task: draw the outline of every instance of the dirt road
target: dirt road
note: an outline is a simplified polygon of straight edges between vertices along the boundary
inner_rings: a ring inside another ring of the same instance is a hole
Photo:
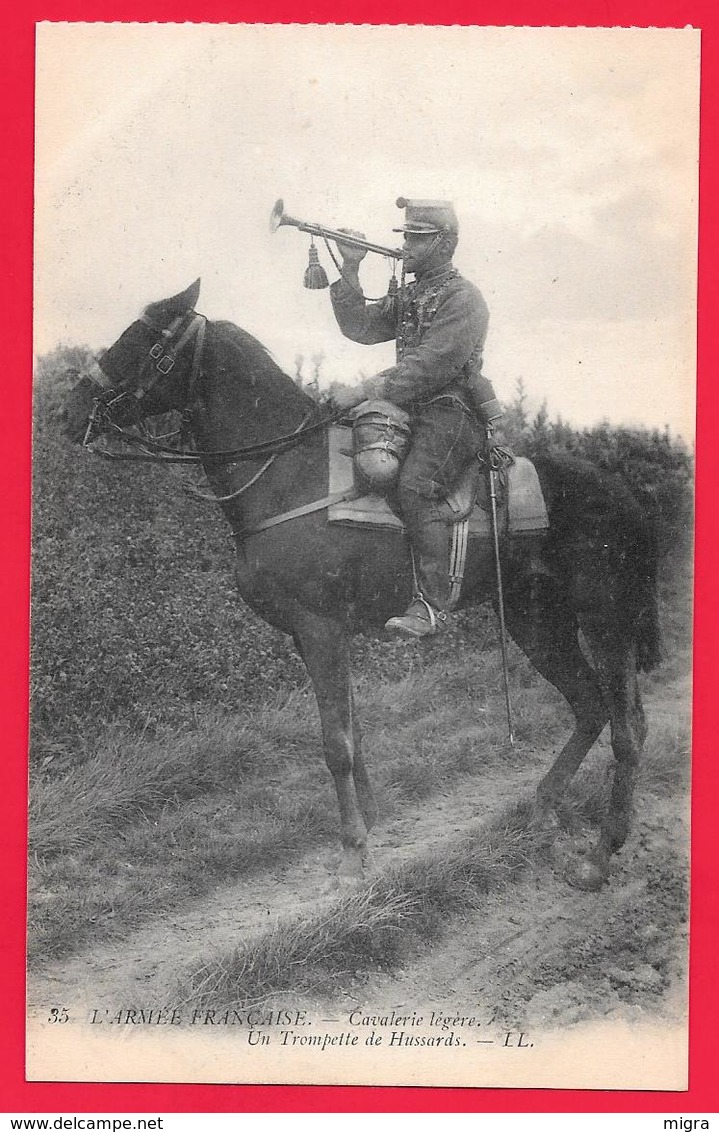
[[[686,712],[688,686],[685,680],[648,695],[648,714],[652,725],[637,794],[637,820],[627,845],[615,859],[610,882],[600,893],[585,893],[569,887],[562,876],[567,853],[576,851],[581,830],[563,834],[543,858],[531,862],[516,882],[485,897],[480,906],[448,921],[436,942],[419,952],[403,970],[358,971],[334,994],[291,1001],[317,1017],[345,1019],[353,1012],[376,1016],[434,1010],[438,1017],[476,1014],[493,1033],[545,1031],[568,1031],[599,1022],[627,1025],[659,1024],[681,1029],[686,1013],[688,798],[685,774],[671,745],[678,716]],[[29,973],[29,1015],[34,1024],[46,1026],[53,1007],[64,1007],[74,1025],[130,1009],[168,1008],[184,1002],[189,972],[267,930],[280,919],[316,912],[339,897],[330,879],[337,854],[325,848],[283,868],[214,891],[203,901],[158,917],[128,938],[99,945],[69,959],[45,964]],[[415,808],[405,808],[374,831],[373,873],[426,851],[442,853],[442,842],[492,818],[500,809],[533,789],[552,752],[526,743],[491,782],[472,779],[455,792],[434,795]],[[606,736],[592,756],[596,770],[610,764]]]

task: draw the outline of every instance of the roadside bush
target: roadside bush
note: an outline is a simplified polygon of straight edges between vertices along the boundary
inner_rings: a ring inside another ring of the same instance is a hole
[[[609,425],[606,421],[591,428],[575,429],[561,420],[550,421],[543,406],[533,419],[529,419],[524,408],[524,394],[520,383],[515,400],[508,405],[503,428],[503,439],[519,454],[534,458],[554,452],[569,452],[606,470],[621,475],[655,516],[664,550],[690,539],[693,525],[693,491],[694,467],[692,455],[682,438],[672,435],[668,428],[650,430]]]

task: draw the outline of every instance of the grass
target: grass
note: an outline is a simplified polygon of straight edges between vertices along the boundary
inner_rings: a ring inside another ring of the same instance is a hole
[[[288,735],[290,719],[308,715],[300,709],[300,696],[290,696],[281,706],[267,706],[252,720],[214,712],[197,730],[164,735],[151,741],[133,738],[118,728],[112,730],[104,744],[85,760],[64,773],[39,775],[31,795],[30,849],[48,857],[91,844],[134,821],[156,815],[165,808],[219,789],[237,789],[261,767],[296,756],[300,745],[309,749],[312,736],[307,733],[301,745],[299,734]]]
[[[193,730],[140,740],[115,728],[101,747],[67,770],[50,763],[34,777],[31,795],[31,838],[29,953],[33,960],[70,954],[88,941],[122,935],[162,909],[179,906],[218,885],[294,859],[312,847],[339,839],[335,792],[322,757],[316,706],[310,694],[293,693],[283,702],[275,702],[243,716],[211,713]],[[500,686],[489,657],[482,658],[468,691],[466,666],[427,667],[393,685],[364,683],[357,698],[368,756],[384,816],[473,775],[489,774],[506,750]],[[533,693],[522,689],[521,698],[539,699],[539,681]]]
[[[428,855],[386,872],[377,881],[314,915],[280,921],[269,933],[196,970],[182,996],[183,1004],[195,1010],[244,1007],[284,991],[298,993],[344,985],[359,971],[390,969],[409,959],[419,946],[440,937],[450,917],[477,907],[485,895],[515,879],[532,858],[542,838],[528,830],[528,808],[515,806],[487,826],[447,843],[444,855]]]

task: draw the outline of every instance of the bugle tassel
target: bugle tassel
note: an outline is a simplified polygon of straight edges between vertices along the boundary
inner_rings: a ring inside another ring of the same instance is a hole
[[[395,274],[390,279],[387,294],[383,300],[382,308],[384,316],[395,321],[397,320],[398,290],[398,282]]]
[[[309,260],[307,268],[304,275],[304,287],[308,289],[326,289],[329,285],[329,281],[326,273],[319,261],[317,248],[312,240],[309,250]]]

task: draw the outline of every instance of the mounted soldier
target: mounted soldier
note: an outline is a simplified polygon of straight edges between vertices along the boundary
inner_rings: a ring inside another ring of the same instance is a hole
[[[331,422],[249,333],[227,322],[212,322],[196,311],[199,279],[182,293],[148,305],[98,361],[96,380],[87,373],[68,397],[65,409],[66,435],[90,448],[107,433],[136,452],[104,451],[106,458],[201,465],[232,528],[237,547],[236,580],[243,598],[266,621],[292,636],[313,683],[321,718],[324,752],[337,791],[345,876],[363,876],[367,834],[378,814],[353,706],[350,635],[389,617],[397,593],[406,592],[411,578],[405,548],[382,527],[360,533],[328,515],[335,502],[327,493]],[[633,790],[646,729],[637,672],[651,669],[659,659],[657,592],[658,551],[653,522],[624,482],[569,454],[547,453],[533,469],[550,515],[525,510],[512,529],[511,484],[506,528],[519,538],[542,531],[541,563],[548,567],[542,586],[534,586],[535,554],[516,554],[506,605],[511,634],[540,672],[566,699],[575,717],[574,731],[536,788],[539,820],[555,809],[584,758],[609,720],[616,768],[596,844],[568,864],[568,879],[582,888],[597,892],[609,878],[611,857],[623,845],[631,824]],[[441,379],[418,397],[403,389],[418,422],[446,395],[463,451],[470,454],[480,431],[466,409],[470,334],[457,334],[457,350],[438,350],[436,329],[453,321],[442,312],[451,288],[468,297],[457,307],[484,315],[472,339],[481,350],[487,313],[470,286],[452,275],[444,294],[436,294],[435,322],[427,328],[421,302],[441,266],[452,272],[447,254],[427,270],[408,233],[408,265],[418,277],[413,288],[417,340],[387,373],[402,394],[403,362],[432,351]],[[495,522],[489,539],[486,522],[473,547],[474,563],[462,601],[501,600],[486,572],[492,544],[498,558]],[[130,427],[174,409],[186,420],[189,443],[178,447]],[[414,489],[424,466],[426,480],[444,487],[445,465],[454,460],[456,434],[443,463],[419,464],[409,484],[433,523],[443,503]],[[441,588],[442,578],[430,577],[435,542],[421,542],[423,586]],[[428,244],[445,231],[434,218]],[[280,201],[272,213],[273,231],[282,221]],[[382,248],[379,254],[404,258],[404,253]],[[590,648],[595,664],[589,665],[582,648]],[[327,443],[307,443],[327,432]],[[454,316],[461,329],[468,315]],[[407,333],[413,329],[408,303]]]
[[[359,265],[367,251],[358,245],[337,243],[343,260],[340,280],[333,284],[330,292],[335,317],[345,337],[362,344],[397,340],[397,363],[362,383],[361,389],[336,392],[333,399],[338,408],[351,409],[368,398],[382,398],[410,413],[412,444],[401,470],[395,497],[411,541],[416,585],[412,603],[402,616],[391,617],[384,628],[397,634],[418,639],[432,634],[446,621],[450,607],[450,527],[439,503],[448,496],[463,471],[483,447],[487,425],[502,413],[491,384],[480,372],[490,312],[479,290],[454,268],[452,259],[458,240],[458,220],[452,203],[444,201],[410,200],[400,197],[396,204],[405,210],[405,223],[393,231],[404,232],[403,272],[414,274],[414,282],[402,286],[393,300],[366,301],[359,280]]]

